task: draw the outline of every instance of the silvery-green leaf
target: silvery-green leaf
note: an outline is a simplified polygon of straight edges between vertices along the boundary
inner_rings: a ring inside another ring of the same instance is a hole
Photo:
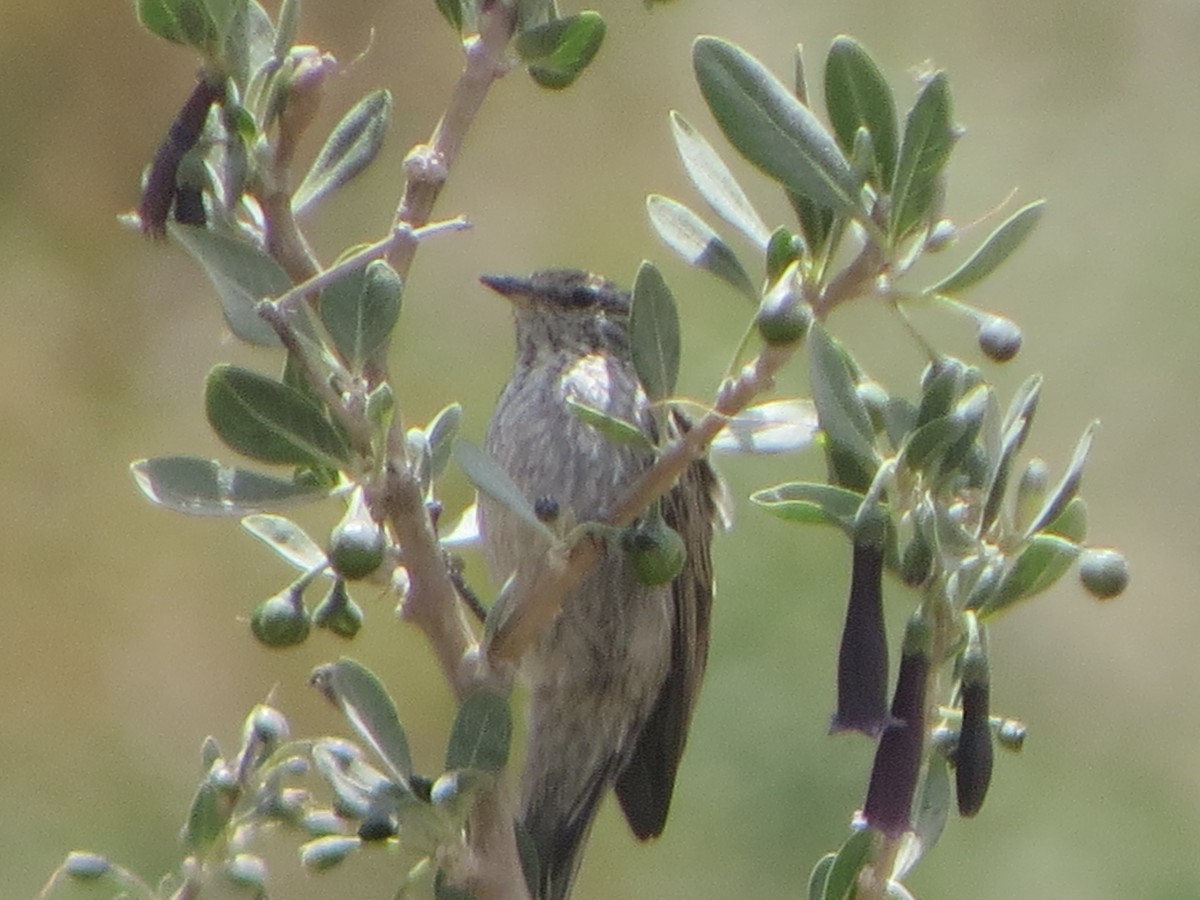
[[[367,94],[349,111],[332,131],[301,184],[292,197],[292,207],[296,215],[302,215],[323,197],[347,183],[365,169],[375,157],[381,147],[389,125],[393,97],[388,91],[381,89]]]
[[[994,615],[1005,610],[1018,601],[1034,595],[1052,586],[1069,568],[1079,554],[1081,548],[1072,541],[1054,535],[1038,534],[1031,539],[1012,565],[1003,576],[998,589],[984,603],[979,611],[981,617]]]
[[[654,450],[654,445],[650,438],[638,427],[622,419],[611,416],[601,410],[580,401],[573,397],[568,397],[566,402],[571,411],[582,421],[616,443],[631,445],[643,450]]]
[[[462,547],[479,545],[480,537],[477,505],[473,503],[466,508],[453,528],[446,534],[440,535],[439,540],[442,545],[448,547]]]
[[[431,476],[435,478],[441,474],[450,458],[454,439],[457,434],[462,415],[462,406],[457,403],[452,403],[442,409],[426,427],[425,432],[428,444]]]
[[[816,118],[767,68],[739,47],[715,37],[702,36],[693,45],[693,66],[703,97],[726,136],[734,147],[755,165],[790,190],[836,212],[865,222],[869,218],[859,199],[857,180],[839,146]]]
[[[199,227],[171,223],[169,232],[202,266],[218,294],[226,322],[237,337],[250,343],[265,346],[279,346],[277,333],[257,314],[258,303],[265,298],[280,296],[292,287],[291,281],[276,261],[264,251],[244,241]]]
[[[300,570],[308,572],[325,565],[327,561],[325,552],[298,524],[285,517],[273,514],[253,514],[244,517],[241,521],[243,528],[270,547],[285,560]]]
[[[140,490],[151,501],[168,509],[193,515],[220,516],[240,516],[259,511],[312,502],[329,495],[329,490],[224,465],[217,461],[185,456],[170,456],[139,460],[131,464],[131,472]]]
[[[276,39],[273,49],[273,54],[276,59],[281,59],[285,57],[295,41],[299,23],[301,8],[301,0],[283,0],[280,7]]]
[[[651,223],[663,241],[691,265],[708,271],[729,284],[756,303],[758,298],[757,289],[734,252],[714,230],[689,208],[668,197],[652,194],[647,199],[647,209]]]
[[[1045,200],[1038,200],[1021,208],[997,228],[965,262],[949,276],[927,289],[928,293],[952,296],[962,293],[988,276],[1021,245],[1037,225],[1045,208]]]
[[[853,488],[865,488],[872,480],[878,461],[873,441],[874,432],[867,409],[856,389],[856,383],[844,355],[819,323],[813,322],[807,340],[810,356],[810,380],[821,429],[826,436],[826,448],[840,484]]]
[[[913,815],[913,830],[900,852],[892,877],[903,879],[912,869],[936,844],[944,830],[952,800],[947,762],[942,754],[935,752],[927,755],[927,767]]]
[[[338,468],[349,463],[351,453],[343,434],[331,424],[322,411],[311,399],[285,384],[255,372],[231,365],[217,365],[206,379],[205,402],[207,417],[217,435],[231,448],[251,458],[267,463]]]
[[[765,249],[771,233],[726,165],[709,142],[676,111],[671,111],[670,116],[673,137],[686,171],[700,194],[727,223],[738,230],[761,249]]]
[[[374,674],[353,659],[342,657],[338,662],[320,667],[313,674],[311,682],[340,707],[354,729],[365,742],[371,746],[393,775],[406,786],[412,775],[412,764],[406,736],[393,702],[386,690]]]
[[[512,734],[512,720],[507,700],[498,694],[484,689],[475,691],[466,697],[459,708],[447,747],[445,769],[474,769],[498,774],[507,763]]]
[[[928,80],[907,117],[892,189],[892,211],[889,229],[893,242],[897,242],[925,218],[937,194],[937,180],[947,161],[955,139],[955,132],[951,117],[951,103],[948,80],[940,71]]]
[[[864,828],[857,831],[849,837],[839,850],[829,872],[825,885],[823,900],[851,900],[855,893],[858,874],[869,859],[874,840],[874,834],[871,829]]]
[[[453,444],[453,456],[477,490],[502,505],[532,529],[549,539],[553,538],[552,532],[537,517],[530,503],[508,475],[486,451],[470,442],[460,438]]]
[[[825,96],[831,125],[844,151],[850,153],[854,146],[858,128],[865,128],[870,136],[878,184],[885,189],[891,185],[897,153],[897,128],[895,106],[890,88],[881,71],[862,45],[849,36],[841,35],[835,39],[827,58],[825,72]]]
[[[633,364],[648,396],[653,402],[673,395],[678,374],[681,346],[678,315],[674,298],[663,277],[652,263],[644,260],[638,270],[633,289],[630,322],[630,339]]]
[[[856,515],[865,498],[862,493],[833,485],[811,482],[793,482],[779,485],[752,493],[750,500],[781,519],[809,524],[833,524],[853,536]]]
[[[1099,421],[1093,421],[1087,428],[1077,444],[1067,469],[1058,485],[1049,495],[1041,511],[1028,528],[1027,534],[1034,534],[1056,520],[1075,496],[1078,491],[1095,432],[1099,425]]]
[[[718,451],[761,454],[792,452],[809,446],[818,427],[816,408],[810,400],[775,400],[747,408],[732,418],[718,433],[711,443],[711,449]]]
[[[378,350],[387,344],[400,313],[403,286],[400,277],[385,260],[374,260],[363,267],[350,272],[325,288],[321,293],[318,307],[321,320],[343,359],[352,372],[361,373],[365,364]]]

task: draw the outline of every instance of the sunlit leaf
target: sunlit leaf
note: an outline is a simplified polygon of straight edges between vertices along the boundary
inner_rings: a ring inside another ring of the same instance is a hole
[[[693,65],[704,99],[727,138],[740,153],[785,187],[828,208],[860,220],[868,218],[858,196],[858,181],[835,141],[811,112],[765,67],[739,47],[715,37],[699,37],[693,46]]]
[[[1093,439],[1099,425],[1099,421],[1093,421],[1087,428],[1077,444],[1067,469],[1058,485],[1049,495],[1041,511],[1030,525],[1026,533],[1032,535],[1053,522],[1061,515],[1078,491]]]
[[[323,549],[296,523],[285,517],[273,514],[254,514],[243,517],[241,525],[251,534],[266,544],[285,560],[302,571],[309,572],[326,564],[326,555]]]
[[[765,248],[771,233],[726,165],[709,142],[676,111],[672,111],[670,117],[675,144],[688,175],[699,192],[717,214],[761,248]]]
[[[779,485],[752,493],[750,500],[781,519],[809,524],[829,524],[837,526],[851,536],[854,532],[855,517],[865,497],[862,493],[833,485],[811,482],[793,482]]]
[[[240,516],[259,511],[312,502],[329,495],[328,490],[290,480],[276,478],[224,465],[217,461],[185,456],[170,456],[139,460],[131,464],[131,471],[139,489],[151,501],[166,508],[193,515],[220,516]]]
[[[980,617],[991,616],[1005,610],[1018,601],[1032,596],[1049,588],[1068,570],[1080,552],[1080,546],[1062,537],[1046,534],[1037,534],[1032,538],[1013,564],[1003,576],[998,589],[984,603],[979,611]]]
[[[477,490],[503,506],[531,528],[548,538],[553,538],[552,533],[543,522],[538,519],[530,503],[509,476],[488,453],[476,445],[460,438],[453,444],[453,456]]]
[[[998,227],[969,258],[949,276],[927,289],[929,293],[934,293],[949,296],[960,294],[985,278],[1012,254],[1032,232],[1038,223],[1045,208],[1045,200],[1039,200],[1024,206]]]
[[[318,668],[313,675],[313,683],[340,707],[357,733],[378,755],[393,775],[407,785],[412,775],[412,763],[406,736],[393,702],[386,690],[374,674],[353,659],[342,657],[338,662]]]
[[[715,231],[688,207],[668,197],[652,194],[647,199],[647,209],[651,222],[659,236],[689,264],[708,271],[729,284],[753,301],[758,300],[758,291],[735,253]]]
[[[610,415],[573,397],[567,397],[567,405],[580,420],[594,428],[609,439],[619,444],[628,444],[644,450],[652,450],[655,446],[648,436],[638,427],[622,419]]]
[[[937,194],[937,181],[948,159],[956,137],[951,115],[951,102],[948,79],[940,71],[928,80],[907,117],[892,189],[892,213],[889,231],[894,241],[898,241],[926,217]]]
[[[462,415],[462,407],[457,403],[452,403],[441,410],[426,427],[425,433],[428,444],[431,477],[436,477],[442,473],[451,456],[453,441],[457,434]]]
[[[816,409],[811,401],[797,400],[775,400],[747,408],[735,416],[724,426],[711,443],[711,448],[716,451],[762,454],[792,452],[809,446],[818,427]]]

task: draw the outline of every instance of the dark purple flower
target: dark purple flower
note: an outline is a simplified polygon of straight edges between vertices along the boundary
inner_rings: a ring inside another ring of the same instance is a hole
[[[860,528],[854,542],[851,586],[838,660],[837,689],[837,708],[831,723],[830,733],[856,729],[872,737],[878,736],[888,723],[887,702],[888,653],[882,607],[883,543],[881,521],[879,528]]]
[[[955,759],[956,765],[956,790],[959,813],[964,817],[974,816],[981,807],[989,787],[993,764],[993,750],[989,716],[990,681],[986,657],[978,644],[969,645],[963,657],[961,693],[962,723]]]
[[[924,720],[926,687],[929,668],[929,628],[919,613],[911,619],[907,627],[897,683],[891,706],[891,720],[884,731],[877,748],[862,816],[869,826],[895,839],[910,828],[910,812],[920,772],[925,736]]]

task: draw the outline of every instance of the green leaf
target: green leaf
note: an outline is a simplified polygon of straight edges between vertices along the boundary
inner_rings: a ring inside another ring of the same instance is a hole
[[[254,514],[243,517],[241,524],[248,532],[266,544],[287,562],[304,572],[310,572],[327,564],[327,559],[324,551],[298,524],[285,517],[273,514]]]
[[[925,219],[938,192],[937,182],[951,151],[956,135],[951,116],[951,101],[948,81],[944,73],[938,72],[926,83],[907,118],[892,188],[892,211],[889,232],[895,244]]]
[[[342,467],[350,463],[351,453],[342,433],[332,425],[312,400],[289,386],[261,374],[231,365],[217,365],[210,373],[206,382],[206,411],[209,422],[219,437],[234,450],[259,461],[277,464]]]
[[[457,714],[448,743],[445,764],[446,769],[475,769],[498,774],[507,763],[512,734],[512,721],[507,699],[495,693],[487,690],[476,690],[464,700]]]
[[[1043,532],[1063,537],[1078,544],[1082,544],[1086,538],[1087,528],[1087,503],[1081,496],[1073,497],[1060,514],[1043,528]]]
[[[865,489],[870,483],[878,464],[878,459],[873,442],[874,432],[867,409],[856,389],[856,383],[843,352],[819,323],[814,322],[809,330],[808,343],[810,354],[810,380],[820,425],[826,437],[826,448],[837,468],[838,482],[847,487]]]
[[[747,408],[729,420],[709,445],[713,451],[766,454],[798,451],[810,445],[818,426],[815,406],[807,400],[775,400]]]
[[[1001,431],[1003,436],[998,462],[992,475],[981,523],[984,531],[991,526],[999,512],[1006,492],[1012,463],[1024,443],[1030,429],[1040,396],[1042,376],[1036,374],[1029,377],[1018,390],[1005,416]]]
[[[1078,491],[1093,439],[1099,425],[1099,421],[1093,421],[1087,428],[1077,444],[1067,469],[1055,490],[1051,492],[1041,510],[1027,530],[1027,534],[1034,534],[1055,521],[1064,511]]]
[[[944,452],[966,434],[966,423],[955,416],[947,415],[939,417],[920,426],[908,436],[901,454],[901,463],[910,470],[935,472],[940,470]]]
[[[522,31],[516,39],[515,48],[521,59],[527,64],[530,75],[541,86],[552,89],[563,89],[571,85],[590,63],[601,46],[605,33],[605,24],[600,14],[594,11],[585,11],[576,15],[555,19]]]
[[[499,503],[530,527],[548,539],[553,539],[553,533],[537,517],[530,503],[509,476],[485,450],[470,442],[460,438],[454,442],[453,449],[454,458],[477,490]]]
[[[320,294],[319,314],[323,324],[342,358],[353,373],[361,373],[368,360],[387,344],[400,313],[403,284],[400,277],[385,260],[374,260],[364,267],[355,270],[326,287]]]
[[[730,171],[710,143],[677,112],[673,110],[670,114],[673,138],[687,174],[701,195],[717,214],[730,225],[738,230],[761,249],[765,248],[772,234]]]
[[[151,32],[170,41],[192,47],[204,53],[210,52],[214,47],[217,36],[217,30],[204,0],[137,0],[137,13],[139,22]]]
[[[895,167],[897,148],[897,127],[894,100],[889,86],[881,71],[862,45],[850,37],[843,35],[835,39],[827,58],[825,72],[825,98],[831,124],[843,150],[849,155],[855,146],[856,132],[861,127],[866,128],[870,135],[874,153],[875,183],[885,190],[891,185]]]
[[[808,884],[808,900],[823,900],[829,873],[836,859],[836,854],[828,853],[819,860],[811,872]]]
[[[287,54],[295,42],[299,24],[301,11],[301,0],[282,0],[278,17],[278,26],[272,55],[275,59],[282,60]]]
[[[873,832],[869,829],[863,828],[851,835],[838,851],[834,862],[830,868],[824,891],[824,900],[851,900],[854,895],[858,874],[869,859],[873,841]]]
[[[835,141],[811,112],[757,60],[735,45],[711,36],[699,37],[693,47],[693,64],[702,95],[729,142],[752,163],[791,191],[832,210],[865,222],[869,219],[858,195],[858,181]]]
[[[351,658],[342,657],[335,663],[320,667],[313,673],[312,681],[340,707],[354,729],[387,766],[393,776],[407,786],[412,776],[412,764],[406,735],[392,700],[383,686],[372,672]]]
[[[654,194],[647,197],[647,209],[652,224],[663,241],[691,265],[709,272],[732,286],[754,302],[758,301],[758,290],[734,252],[715,231],[687,207],[668,197]]]
[[[811,524],[828,524],[840,527],[848,536],[853,536],[856,514],[864,499],[864,494],[834,485],[810,482],[793,482],[758,491],[750,496],[751,501],[783,520]]]
[[[800,237],[784,226],[780,226],[770,237],[765,252],[767,283],[773,285],[788,268],[791,263],[800,259],[803,252],[803,241]]]
[[[1038,200],[1021,208],[997,228],[971,256],[949,276],[926,290],[930,293],[952,296],[959,294],[983,280],[1013,253],[1025,240],[1039,222],[1045,207],[1045,200]]]
[[[1037,534],[1029,542],[1002,578],[998,589],[979,609],[980,618],[993,616],[1007,609],[1018,601],[1032,596],[1049,588],[1068,570],[1082,549],[1072,541],[1054,535]]]
[[[913,838],[910,848],[902,852],[901,857],[898,861],[894,877],[903,878],[936,844],[944,829],[952,802],[947,762],[942,754],[935,752],[928,755],[928,764],[914,812]]]
[[[203,268],[218,294],[226,322],[237,337],[249,343],[264,346],[279,346],[280,342],[274,330],[258,315],[257,306],[262,299],[281,295],[292,287],[291,280],[275,260],[259,248],[229,235],[206,230],[200,227],[172,224],[168,227],[171,233]]]
[[[131,472],[139,489],[151,501],[168,509],[192,515],[219,516],[240,516],[259,511],[315,501],[329,495],[328,490],[226,466],[216,461],[186,456],[170,456],[139,460],[131,464]]]
[[[435,0],[436,7],[442,15],[454,30],[461,35],[463,31],[464,19],[462,5],[462,0]]]
[[[634,367],[650,400],[655,401],[671,396],[674,392],[678,374],[681,346],[678,315],[673,295],[657,268],[651,262],[643,261],[637,273],[632,294],[630,325],[631,350]]]
[[[224,70],[241,86],[247,85],[253,74],[258,72],[274,55],[277,36],[272,21],[260,4],[254,0],[239,0],[223,41]]]
[[[436,477],[442,473],[451,456],[454,439],[457,434],[462,415],[462,407],[457,403],[452,403],[441,410],[424,430],[429,451],[430,469],[430,477]]]
[[[364,170],[376,156],[384,141],[389,125],[392,106],[392,95],[387,90],[379,89],[367,94],[349,111],[332,131],[299,187],[292,196],[292,208],[296,215],[301,215],[309,210],[324,197],[343,186]]]
[[[580,401],[569,395],[566,400],[568,406],[579,419],[602,434],[607,438],[619,444],[629,445],[651,452],[655,447],[650,438],[638,427],[622,419],[611,416],[601,410]]]

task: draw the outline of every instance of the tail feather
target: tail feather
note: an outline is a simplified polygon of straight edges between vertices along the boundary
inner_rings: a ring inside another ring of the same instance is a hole
[[[600,799],[609,781],[607,777],[598,777],[591,782],[586,791],[567,817],[553,816],[556,806],[549,798],[532,799],[527,803],[523,824],[536,850],[538,859],[538,871],[536,880],[538,900],[565,900],[569,895],[582,858],[582,851],[594,820]]]

